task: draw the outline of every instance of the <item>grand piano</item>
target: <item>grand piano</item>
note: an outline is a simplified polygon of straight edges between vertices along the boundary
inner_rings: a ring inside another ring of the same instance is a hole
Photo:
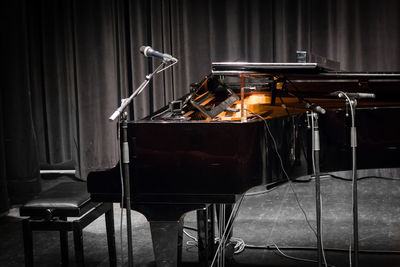
[[[212,73],[199,82],[192,84],[188,94],[141,120],[128,122],[128,136],[131,180],[130,185],[132,208],[144,214],[150,223],[157,266],[176,266],[178,256],[177,247],[169,245],[178,243],[178,235],[184,214],[193,210],[203,210],[211,204],[233,204],[250,188],[260,185],[272,185],[287,181],[282,165],[290,179],[312,173],[310,120],[307,114],[311,112],[319,112],[319,129],[321,138],[320,171],[325,172],[351,169],[349,106],[345,99],[339,97],[338,92],[345,92],[356,96],[374,94],[375,98],[357,98],[356,120],[358,141],[357,146],[358,156],[357,163],[358,169],[393,167],[400,167],[400,127],[396,120],[400,115],[400,73],[355,73],[330,71],[314,63],[212,63]],[[111,169],[90,173],[88,177],[88,190],[94,201],[121,202],[121,188],[120,165]],[[282,164],[277,155],[277,151],[281,156]]]

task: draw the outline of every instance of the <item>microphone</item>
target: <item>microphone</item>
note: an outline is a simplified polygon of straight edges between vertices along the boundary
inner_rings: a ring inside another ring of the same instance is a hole
[[[326,110],[320,106],[315,106],[314,109],[314,111],[321,114],[325,114],[326,112]]]
[[[358,98],[356,99],[365,98],[375,98],[375,94],[373,93],[362,93],[354,92],[356,93],[345,92],[347,93],[342,92],[338,91],[340,92],[334,92],[329,95],[340,97],[338,98],[343,98],[347,97],[344,95],[346,95],[350,98]]]
[[[318,105],[314,105],[313,103],[307,102],[306,104],[306,108],[311,109],[315,112],[322,114],[325,114],[326,112],[326,110],[320,106]]]
[[[177,62],[178,60],[172,56],[168,54],[164,53],[162,53],[153,49],[149,46],[141,46],[140,49],[140,51],[144,56],[149,57],[156,57],[161,59],[166,62]]]

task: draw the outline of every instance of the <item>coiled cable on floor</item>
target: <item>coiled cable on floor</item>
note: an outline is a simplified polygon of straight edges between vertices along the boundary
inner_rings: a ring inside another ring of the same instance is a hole
[[[234,237],[232,237],[229,239],[229,243],[233,243],[234,245],[234,254],[238,254],[244,251],[246,245],[243,239]],[[183,229],[183,233],[191,240],[189,240],[185,243],[189,246],[198,246],[198,239],[194,236],[189,233],[186,229]],[[217,236],[214,240],[215,243],[218,243],[220,240]],[[186,227],[183,227],[194,231],[195,229],[197,232],[197,229],[192,228],[184,226]]]

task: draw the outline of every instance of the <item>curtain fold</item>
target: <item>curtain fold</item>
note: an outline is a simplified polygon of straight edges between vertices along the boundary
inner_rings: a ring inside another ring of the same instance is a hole
[[[400,2],[393,0],[381,2],[377,5],[376,1],[316,0],[253,0],[198,1],[176,0],[90,0],[86,1],[70,0],[61,1],[41,0],[33,1],[17,0],[6,2],[5,10],[6,47],[3,51],[8,73],[3,89],[2,119],[4,135],[4,158],[9,196],[20,185],[38,176],[38,166],[61,166],[76,169],[78,177],[85,180],[88,172],[114,166],[118,160],[117,124],[108,122],[108,118],[120,103],[120,99],[128,97],[160,62],[156,59],[146,58],[138,52],[142,45],[149,45],[158,50],[168,53],[179,59],[179,63],[161,74],[157,74],[151,84],[133,102],[129,108],[131,119],[140,119],[189,92],[190,84],[199,81],[211,71],[211,63],[219,61],[295,62],[297,50],[303,50],[341,62],[342,70],[353,71],[400,71]],[[15,179],[16,172],[22,179]]]
[[[40,191],[41,186],[40,181],[38,151],[38,146],[33,122],[31,94],[32,90],[31,85],[32,78],[29,71],[31,67],[32,61],[29,52],[29,48],[30,36],[28,35],[29,19],[27,15],[27,5],[22,1],[15,1],[8,3],[9,11],[5,16],[6,20],[14,26],[12,29],[8,28],[6,34],[8,41],[5,45],[3,61],[6,67],[4,79],[2,85],[2,96],[3,100],[2,105],[2,121],[4,129],[4,162],[6,174],[8,196],[11,204],[22,203]]]
[[[111,123],[107,120],[116,107],[118,92],[118,79],[115,43],[115,30],[113,21],[115,17],[113,1],[75,1],[73,7],[74,18],[73,25],[75,51],[76,85],[75,91],[76,95],[75,111],[77,118],[78,160],[79,178],[86,179],[88,172],[101,168],[115,166],[117,158],[117,129],[115,123]]]
[[[0,102],[1,106],[0,111],[0,216],[4,213],[6,213],[9,209],[9,198],[7,186],[7,181],[6,170],[5,157],[4,138],[4,134],[3,119],[2,121],[3,115],[3,109],[4,105],[3,98],[3,90],[1,90],[0,93]]]
[[[73,83],[70,79],[71,68],[68,63],[71,49],[70,47],[68,25],[66,22],[70,19],[70,4],[62,1],[42,1],[42,6],[33,1],[28,1],[28,16],[30,20],[28,33],[30,37],[29,52],[31,60],[31,66],[29,70],[31,74],[32,101],[34,106],[33,115],[38,138],[40,161],[43,165],[55,165],[67,162],[72,162],[75,159],[73,155],[74,142],[72,122],[74,118],[71,103],[71,99],[73,99]],[[73,167],[73,163],[69,163],[69,167]]]

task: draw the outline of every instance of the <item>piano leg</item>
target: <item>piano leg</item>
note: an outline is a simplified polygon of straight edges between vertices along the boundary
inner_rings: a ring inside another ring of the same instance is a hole
[[[143,214],[149,222],[153,245],[154,254],[157,267],[175,267],[179,265],[181,258],[183,223],[183,216],[185,213],[193,210],[202,209],[207,205],[203,204],[144,204],[132,203],[133,208]]]
[[[183,219],[176,221],[150,221],[150,228],[152,237],[154,254],[157,267],[158,266],[173,267],[178,266],[178,262],[181,260],[182,238],[178,238],[180,236],[182,237]]]

